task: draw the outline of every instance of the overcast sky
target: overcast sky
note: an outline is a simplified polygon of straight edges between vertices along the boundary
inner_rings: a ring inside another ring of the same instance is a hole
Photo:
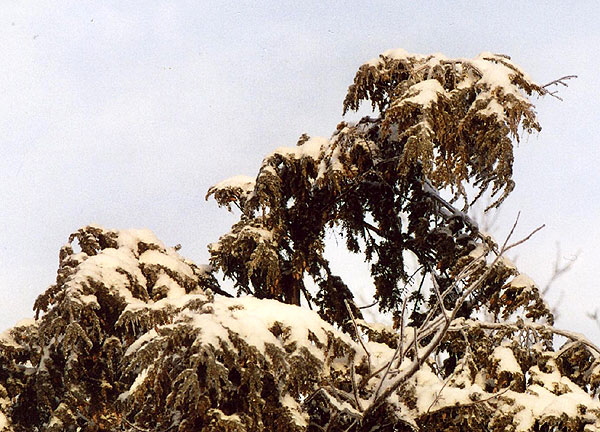
[[[344,95],[359,65],[391,47],[425,54],[439,51],[450,57],[473,57],[483,50],[507,54],[541,84],[568,74],[580,76],[559,91],[564,101],[550,98],[535,101],[544,131],[523,140],[516,152],[515,177],[518,186],[504,207],[497,232],[500,236],[521,210],[520,236],[545,223],[547,227],[517,251],[519,268],[543,284],[551,273],[559,241],[562,263],[581,252],[571,271],[556,283],[549,303],[560,301],[560,326],[584,332],[599,343],[600,331],[584,314],[600,307],[597,267],[600,238],[599,55],[600,7],[596,1],[376,1],[229,2],[185,1],[3,1],[0,15],[0,330],[31,314],[33,301],[55,278],[59,248],[77,228],[93,222],[109,228],[151,228],[167,245],[183,244],[181,254],[201,264],[208,260],[206,245],[227,231],[236,218],[203,197],[212,184],[236,174],[255,175],[263,156],[279,146],[294,146],[300,134],[329,136],[340,120]]]

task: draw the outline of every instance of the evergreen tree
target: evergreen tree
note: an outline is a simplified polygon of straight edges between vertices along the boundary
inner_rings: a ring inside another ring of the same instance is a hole
[[[361,66],[344,102],[344,111],[357,110],[363,101],[370,103],[375,114],[354,124],[342,122],[330,139],[302,136],[294,148],[279,148],[265,158],[255,178],[239,176],[217,184],[208,191],[220,205],[241,210],[240,221],[210,247],[212,266],[196,266],[144,230],[116,231],[89,225],[73,234],[61,250],[57,281],[35,301],[36,319],[19,324],[0,338],[0,431],[405,431],[428,430],[559,431],[600,430],[600,349],[581,336],[554,328],[552,316],[536,285],[505,257],[506,252],[526,239],[497,244],[466,215],[469,206],[487,192],[496,198],[491,207],[498,207],[512,190],[513,143],[524,133],[540,130],[529,96],[550,94],[546,86],[537,85],[506,56],[485,53],[472,60],[416,55],[394,49]],[[394,316],[393,327],[365,321],[343,274],[334,274],[324,254],[326,233],[334,231],[343,236],[348,251],[362,255],[369,265],[379,309]],[[242,296],[235,299],[218,284],[213,274],[220,269]]]
[[[527,95],[547,93],[545,89],[535,84],[506,57],[485,53],[472,60],[453,60],[440,56],[411,55],[401,50],[388,52],[360,68],[344,102],[344,111],[357,110],[362,101],[369,101],[379,115],[375,118],[366,117],[356,124],[341,123],[331,139],[301,137],[296,148],[280,148],[265,158],[255,180],[237,177],[214,186],[209,191],[221,205],[230,207],[233,202],[242,210],[242,217],[232,230],[211,246],[212,264],[234,280],[240,292],[300,305],[300,297],[317,304],[324,319],[343,325],[349,319],[343,302],[353,298],[343,279],[333,274],[323,254],[325,231],[332,226],[340,230],[350,251],[363,254],[369,263],[379,305],[398,319],[404,298],[408,296],[414,322],[418,322],[428,311],[421,281],[434,277],[443,292],[452,284],[458,261],[486,240],[465,212],[469,205],[467,190],[474,189],[477,198],[489,188],[498,198],[491,206],[497,207],[512,189],[513,139],[519,140],[519,127],[529,132],[540,129]],[[466,317],[491,294],[483,290],[462,313]],[[312,297],[304,285],[305,275],[312,277],[321,289]],[[407,255],[417,259],[419,271],[407,272]],[[442,198],[440,191],[451,191],[450,202]],[[460,198],[465,202],[460,211],[452,203]],[[458,297],[461,287],[453,287],[450,297]],[[437,307],[436,299],[429,304]],[[547,313],[539,309],[538,316]]]

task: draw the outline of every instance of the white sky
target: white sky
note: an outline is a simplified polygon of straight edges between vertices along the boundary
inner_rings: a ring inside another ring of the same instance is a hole
[[[74,230],[91,222],[112,228],[151,228],[166,244],[183,244],[182,254],[201,264],[207,261],[206,245],[225,233],[235,218],[203,198],[208,186],[236,174],[255,175],[263,156],[279,146],[293,146],[301,133],[329,136],[341,119],[342,101],[359,65],[391,47],[421,53],[442,52],[448,56],[473,57],[483,50],[508,54],[538,82],[544,83],[571,73],[580,77],[560,92],[565,101],[548,98],[536,102],[544,131],[523,141],[517,150],[515,172],[517,187],[502,212],[502,224],[508,225],[521,210],[521,236],[544,222],[548,227],[518,251],[520,268],[543,284],[550,273],[559,241],[564,260],[582,251],[572,270],[553,288],[554,299],[562,292],[560,326],[584,332],[600,342],[600,332],[584,314],[600,306],[597,279],[597,253],[600,242],[600,181],[598,60],[600,7],[596,1],[464,1],[292,2],[102,1],[4,1],[0,13],[0,268],[0,330],[31,314],[34,300],[54,280],[60,247]]]

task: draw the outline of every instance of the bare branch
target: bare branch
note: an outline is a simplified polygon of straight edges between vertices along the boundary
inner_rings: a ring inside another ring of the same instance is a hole
[[[586,346],[597,353],[596,357],[600,357],[600,348],[590,341],[584,336],[578,333],[562,330],[549,325],[520,320],[513,323],[499,323],[483,322],[472,320],[462,320],[454,323],[449,329],[449,331],[456,331],[476,327],[493,330],[505,330],[509,329],[515,331],[526,329],[530,329],[538,332],[547,331],[553,334],[561,336],[579,344]]]
[[[355,330],[356,336],[356,337],[358,341],[362,347],[366,355],[368,363],[368,372],[371,373],[371,359],[370,352],[369,352],[364,344],[360,335],[357,323],[351,308],[348,301],[345,298],[344,302],[348,312],[350,316]]]
[[[357,409],[358,408],[362,413],[363,409],[358,395],[358,390],[356,384],[356,380],[355,367],[354,363],[352,363],[351,370],[351,383],[352,381],[353,394]]]
[[[402,362],[404,356],[404,352],[403,348],[404,344],[404,335],[405,325],[404,318],[408,296],[405,296],[403,301],[400,322],[400,336],[397,347],[393,355],[388,364],[384,374],[380,381],[376,390],[374,394],[374,398],[377,398],[382,386],[388,375],[390,371],[392,365],[397,357],[399,358],[397,368],[399,368]]]
[[[548,293],[551,287],[558,278],[570,270],[580,255],[581,251],[577,251],[572,259],[567,260],[565,264],[561,265],[561,253],[560,244],[557,243],[556,249],[556,256],[553,270],[552,274],[550,278],[544,287],[541,292],[544,296]]]
[[[377,305],[379,302],[379,300],[376,300],[372,303],[364,306],[360,306],[359,309],[364,310],[362,309],[367,309]]]
[[[503,255],[505,253],[509,250],[524,243],[530,239],[534,235],[539,231],[545,227],[545,224],[542,225],[533,230],[530,234],[520,240],[509,245],[508,242],[514,233],[520,216],[520,212],[519,212],[513,225],[508,235],[503,244],[499,255]]]
[[[439,289],[439,285],[435,276],[436,275],[432,275],[432,283],[435,294],[439,303],[440,309],[446,321],[450,320],[449,319],[448,315],[443,302],[443,298],[441,294]]]
[[[441,399],[441,394],[442,392],[450,381],[454,376],[456,372],[456,368],[447,378],[440,389],[436,394],[435,398],[434,399],[428,408],[426,412],[426,414],[428,414],[433,406]]]
[[[459,310],[469,296],[485,282],[490,274],[493,272],[497,263],[503,256],[506,251],[523,243],[532,237],[536,232],[540,230],[543,226],[537,228],[526,237],[512,244],[507,244],[514,233],[519,218],[517,218],[501,249],[495,258],[481,275],[464,290],[461,296],[457,301],[449,317],[439,317],[432,321],[421,326],[421,330],[424,330],[429,334],[435,334],[430,342],[422,350],[421,354],[419,348],[418,341],[424,337],[423,334],[419,339],[419,331],[415,328],[415,341],[414,339],[415,351],[415,357],[410,366],[406,369],[379,395],[372,398],[372,403],[363,414],[367,416],[375,410],[395,391],[409,378],[415,374],[421,366],[422,359],[428,358],[431,354],[439,345],[447,333],[451,325],[455,320]],[[461,279],[456,278],[454,284],[459,283]],[[557,331],[556,334],[564,335]],[[573,335],[568,332],[563,333]],[[428,326],[424,329],[424,325]]]
[[[597,309],[592,312],[588,312],[586,313],[587,317],[593,320],[600,330],[600,318],[598,309]]]
[[[568,84],[564,81],[571,79],[577,78],[577,75],[568,75],[552,81],[546,84],[541,86],[544,92],[543,91],[542,95],[546,95],[547,94],[557,99],[562,101],[563,99],[560,97],[556,95],[557,91],[552,92],[548,90],[548,86],[549,87],[553,85],[561,85],[568,88]]]

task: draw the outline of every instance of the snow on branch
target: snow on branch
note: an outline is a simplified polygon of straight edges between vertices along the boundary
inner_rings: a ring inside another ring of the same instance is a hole
[[[501,245],[483,233],[466,212],[471,202],[466,191],[474,190],[477,199],[489,189],[497,207],[513,188],[513,144],[524,133],[540,130],[530,96],[552,94],[547,87],[566,84],[569,75],[540,87],[506,55],[484,53],[473,59],[414,54],[393,49],[360,67],[344,101],[344,111],[355,110],[366,100],[377,113],[356,123],[341,122],[330,139],[301,136],[295,147],[280,147],[265,157],[256,177],[236,176],[214,185],[207,192],[223,207],[238,206],[241,218],[210,247],[210,265],[196,265],[146,230],[112,230],[90,225],[72,234],[61,250],[56,282],[35,300],[36,320],[17,326],[0,336],[0,432],[82,430],[276,432],[420,430],[565,431],[600,430],[600,349],[581,335],[553,327],[553,317],[536,284],[504,256],[538,232],[543,225],[520,240],[513,241],[518,219]],[[325,254],[326,240],[332,231],[340,234],[348,251],[363,255],[374,289],[375,305],[393,318],[393,327],[364,321],[346,274],[336,274]],[[234,283],[238,298],[225,293],[213,275],[219,270]],[[466,203],[461,211],[454,204],[459,198]]]

